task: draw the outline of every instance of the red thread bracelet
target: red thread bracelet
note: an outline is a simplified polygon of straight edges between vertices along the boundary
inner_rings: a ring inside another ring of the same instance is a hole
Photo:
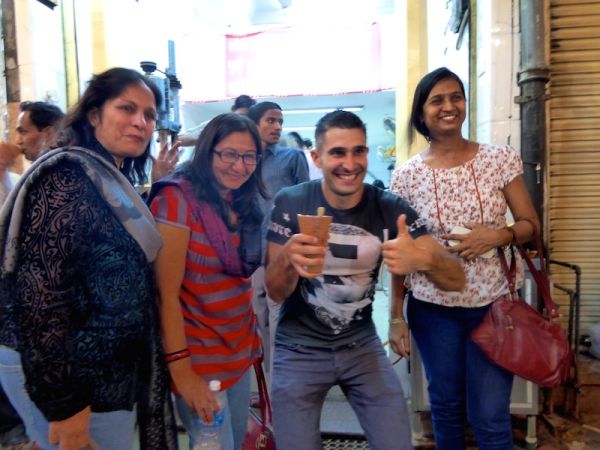
[[[187,347],[186,347],[179,350],[173,352],[167,353],[164,354],[165,357],[167,357],[187,350]]]
[[[169,363],[177,361],[185,358],[190,357],[191,354],[189,349],[186,348],[177,352],[170,353],[164,356],[167,363]]]

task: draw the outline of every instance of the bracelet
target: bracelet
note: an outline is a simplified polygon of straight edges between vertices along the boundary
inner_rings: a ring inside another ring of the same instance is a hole
[[[517,243],[515,231],[513,227],[511,226],[505,226],[504,229],[508,231],[511,235],[511,240],[506,244],[502,246],[505,248],[505,249],[510,247],[513,243]]]
[[[185,348],[178,350],[177,351],[164,354],[165,357],[167,357],[183,352],[187,351],[188,349],[186,346]]]
[[[191,356],[190,349],[186,348],[179,351],[171,353],[165,355],[165,360],[168,364]]]
[[[400,318],[390,318],[389,322],[391,325],[400,324],[406,324],[406,320],[402,317],[398,317]]]

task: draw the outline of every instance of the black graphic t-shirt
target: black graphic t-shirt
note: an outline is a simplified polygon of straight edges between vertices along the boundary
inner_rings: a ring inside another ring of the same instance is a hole
[[[322,192],[320,179],[281,190],[275,199],[267,236],[268,241],[283,245],[294,234],[299,232],[297,214],[315,214],[319,206],[325,207],[325,214],[333,217],[329,232],[328,250],[322,274],[312,279],[301,278],[291,296],[286,299],[281,310],[276,336],[276,342],[321,347],[329,347],[349,344],[373,333],[375,329],[371,316],[376,283],[381,259],[381,246],[387,229],[389,239],[395,238],[397,233],[396,221],[400,214],[406,214],[411,237],[416,238],[426,233],[424,222],[418,218],[417,213],[400,197],[366,184],[363,197],[357,206],[346,210],[333,209],[327,202]]]

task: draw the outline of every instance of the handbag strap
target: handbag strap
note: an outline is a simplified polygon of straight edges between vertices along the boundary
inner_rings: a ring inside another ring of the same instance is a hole
[[[536,242],[537,252],[540,264],[539,270],[534,264],[527,252],[520,244],[516,244],[517,248],[528,268],[537,285],[539,295],[542,299],[544,305],[545,315],[550,318],[556,318],[559,316],[558,307],[552,298],[546,263],[544,257],[544,250],[541,237],[534,223],[528,219],[523,219],[530,223],[534,230],[534,237]],[[511,296],[515,299],[516,289],[515,283],[516,275],[516,269],[514,247],[511,245],[511,267],[508,268],[504,252],[502,248],[497,249],[500,262],[503,271],[507,279]]]
[[[545,259],[545,253],[543,244],[541,234],[533,221],[527,218],[522,218],[531,225],[534,231],[534,235],[539,263],[539,271],[534,265],[526,250],[519,244],[518,249],[523,259],[527,265],[538,286],[538,291],[544,302],[545,313],[551,318],[556,318],[559,316],[558,307],[552,299],[551,290],[549,281],[547,261]]]
[[[503,248],[498,246],[497,252],[501,267],[507,281],[511,298],[514,299],[517,297],[516,290],[516,260],[515,256],[514,247],[510,245],[511,256],[511,260],[510,267],[508,266]]]
[[[527,252],[523,247],[519,245],[518,249],[523,259],[527,265],[537,285],[539,294],[543,301],[546,315],[551,318],[556,318],[559,316],[558,307],[554,301],[552,300],[551,291],[547,274],[543,269],[538,270],[529,256]],[[542,258],[540,255],[540,266],[544,268],[544,263]],[[542,254],[538,249],[538,255]]]
[[[262,358],[259,358],[254,364],[254,368],[256,376],[258,386],[259,394],[260,410],[262,426],[263,431],[265,431],[267,424],[272,427],[272,412],[268,390],[267,385],[262,366]]]
[[[548,279],[548,268],[547,264],[545,260],[545,251],[541,235],[535,223],[531,219],[527,218],[523,218],[519,219],[527,222],[532,226],[533,232],[533,240],[535,240],[537,254],[540,262],[540,267],[538,271],[541,272],[544,277]],[[519,243],[518,248],[522,254],[524,250]]]

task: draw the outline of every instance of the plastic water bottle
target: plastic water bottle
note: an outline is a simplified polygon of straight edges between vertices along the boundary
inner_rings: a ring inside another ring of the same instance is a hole
[[[209,389],[215,397],[220,407],[220,412],[213,412],[213,422],[210,424],[206,423],[199,418],[197,418],[198,430],[194,438],[195,444],[192,450],[221,450],[220,435],[224,420],[224,416],[227,405],[227,400],[226,393],[221,390],[221,382],[217,380],[213,380],[209,382]]]

